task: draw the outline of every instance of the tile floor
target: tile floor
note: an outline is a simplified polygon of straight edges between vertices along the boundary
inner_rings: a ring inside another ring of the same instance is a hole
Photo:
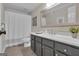
[[[19,46],[15,46],[6,48],[5,53],[7,53],[7,56],[36,56],[33,52],[30,47],[25,47],[22,45],[17,45]]]

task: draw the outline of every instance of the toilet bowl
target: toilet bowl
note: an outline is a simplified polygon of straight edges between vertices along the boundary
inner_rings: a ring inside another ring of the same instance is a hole
[[[31,45],[31,41],[30,37],[27,37],[23,39],[24,43],[24,47],[30,47]]]

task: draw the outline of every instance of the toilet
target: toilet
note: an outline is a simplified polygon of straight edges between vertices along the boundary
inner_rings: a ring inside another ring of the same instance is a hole
[[[31,45],[31,41],[30,37],[27,37],[23,39],[24,45],[24,47],[30,47]]]

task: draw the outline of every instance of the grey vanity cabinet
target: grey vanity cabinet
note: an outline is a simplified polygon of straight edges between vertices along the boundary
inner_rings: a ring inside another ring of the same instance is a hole
[[[42,53],[43,51],[43,56],[53,56],[53,49],[48,47],[44,45],[43,44],[42,51],[43,49]]]
[[[45,38],[40,37],[33,35],[31,35],[31,47],[35,54],[39,56],[79,56],[79,47],[67,44],[66,44],[62,42],[57,41]]]
[[[35,50],[36,55],[41,56],[41,43],[36,41]]]

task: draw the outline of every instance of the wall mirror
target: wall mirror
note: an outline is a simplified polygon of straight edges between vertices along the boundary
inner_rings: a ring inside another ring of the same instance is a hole
[[[64,22],[64,17],[57,17],[57,24],[63,24]]]
[[[68,26],[79,25],[78,19],[79,19],[78,15],[79,9],[79,8],[75,8],[78,7],[79,7],[79,4],[69,3],[61,3],[47,10],[46,8],[46,10],[42,10],[41,13],[42,14],[44,14],[40,17],[43,17],[43,15],[47,16],[45,17],[47,25],[46,23],[46,26],[55,26],[53,27],[57,26],[61,26],[59,27],[64,26]]]

